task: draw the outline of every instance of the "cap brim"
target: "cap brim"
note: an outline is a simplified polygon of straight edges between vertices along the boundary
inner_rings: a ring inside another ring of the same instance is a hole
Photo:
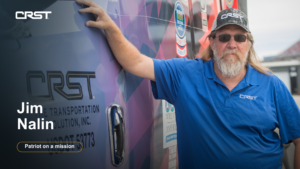
[[[235,25],[239,26],[245,30],[247,32],[251,33],[249,29],[239,24],[235,23],[227,23],[229,24],[225,24],[218,27],[211,31],[218,30],[223,27],[229,25]]]

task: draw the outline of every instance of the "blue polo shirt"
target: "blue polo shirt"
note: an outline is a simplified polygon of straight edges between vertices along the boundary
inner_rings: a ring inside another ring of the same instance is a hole
[[[154,59],[155,75],[156,82],[151,81],[153,95],[157,99],[164,99],[174,105],[176,110],[177,134],[179,164],[179,168],[184,169],[194,169],[198,168],[209,169],[227,168],[230,169],[251,168],[256,169],[260,168],[281,169],[282,165],[283,147],[282,143],[287,143],[296,138],[300,138],[300,114],[299,109],[293,98],[283,82],[274,75],[265,75],[257,71],[248,64],[246,75],[232,91],[229,91],[222,81],[216,75],[213,68],[213,61],[204,62],[202,59],[191,60],[190,59],[179,59],[161,60]],[[277,126],[280,131],[280,140],[278,135],[274,130]]]

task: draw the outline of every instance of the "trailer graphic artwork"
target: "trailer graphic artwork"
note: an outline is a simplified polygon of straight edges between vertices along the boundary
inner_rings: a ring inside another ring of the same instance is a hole
[[[226,3],[229,8],[232,8],[234,0],[226,0]]]
[[[202,18],[201,16],[202,22],[202,28],[204,32],[207,32],[208,31],[208,27],[207,14],[206,0],[201,0],[201,14]]]
[[[222,9],[227,9],[232,8],[239,9],[239,4],[238,0],[222,0]],[[244,1],[241,1],[241,5],[243,2]]]
[[[176,29],[176,52],[178,57],[182,58],[187,56],[187,50],[186,37],[185,32],[186,34],[185,21],[185,16],[183,7],[180,1],[177,1],[175,4],[175,13],[174,11]]]
[[[171,104],[165,100],[162,101],[163,109],[163,126],[164,148],[167,148],[172,146],[177,145],[177,129],[175,111],[175,107]]]

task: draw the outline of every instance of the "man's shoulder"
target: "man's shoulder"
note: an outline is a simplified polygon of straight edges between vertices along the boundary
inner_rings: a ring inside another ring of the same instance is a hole
[[[266,74],[262,73],[263,72],[258,72],[259,76],[260,79],[264,79],[270,82],[271,83],[279,83],[277,82],[282,81],[272,72],[266,71]]]
[[[278,88],[278,87],[280,88],[285,87],[286,89],[286,85],[284,83],[277,75],[272,72],[267,72],[267,74],[264,74],[260,72],[258,72],[258,76],[259,80],[263,86],[267,87]]]
[[[191,64],[189,65],[203,64],[203,60],[199,58],[194,59],[190,59],[185,57],[186,58],[173,58],[169,60],[173,60],[173,62],[180,64]]]
[[[181,62],[182,65],[181,65],[184,71],[185,72],[189,74],[194,73],[198,71],[201,71],[202,70],[204,66],[204,62],[203,60],[198,58],[194,59],[183,58],[181,59],[182,58],[177,58],[177,60],[181,60],[178,62]]]
[[[196,59],[189,59],[185,57],[186,58],[174,58],[165,60],[163,59],[152,59],[155,60],[155,63],[160,64],[167,65],[175,68],[176,69],[184,71],[190,71],[194,70],[194,71],[198,69],[202,69],[203,67],[203,60],[198,58]]]

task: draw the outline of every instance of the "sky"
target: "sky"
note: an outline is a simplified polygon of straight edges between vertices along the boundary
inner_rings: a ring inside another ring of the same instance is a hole
[[[250,30],[254,38],[254,48],[261,60],[266,56],[275,56],[281,53],[300,40],[300,0],[247,0],[248,10],[248,18],[249,22]]]

